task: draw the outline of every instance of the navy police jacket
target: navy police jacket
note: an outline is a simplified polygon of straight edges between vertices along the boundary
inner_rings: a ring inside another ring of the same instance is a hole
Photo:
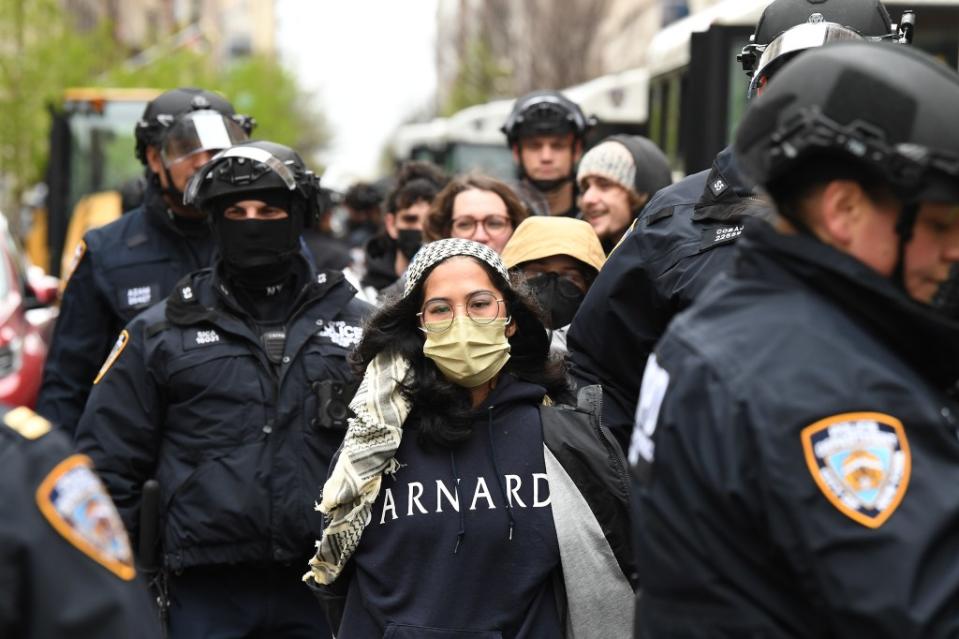
[[[602,383],[605,395],[604,411],[608,426],[624,447],[631,431],[645,360],[672,318],[691,303],[730,262],[734,243],[741,233],[743,217],[757,213],[757,203],[751,198],[752,188],[735,166],[731,152],[728,148],[718,155],[711,170],[698,173],[660,191],[651,199],[620,244],[610,255],[575,316],[568,334],[570,372],[577,385]]]
[[[51,637],[81,637],[93,639],[115,639],[121,637],[161,638],[158,615],[143,581],[136,575],[131,548],[116,510],[87,457],[73,453],[72,442],[61,432],[51,431],[51,424],[24,407],[14,409],[0,408],[0,594],[0,635],[6,639],[45,639]]]
[[[782,236],[768,225],[748,223],[735,266],[674,321],[658,345],[646,371],[629,455],[640,482],[635,519],[639,573],[643,590],[637,614],[641,636],[678,638],[723,637],[861,637],[906,638],[959,636],[959,490],[959,406],[953,398],[959,373],[959,325],[907,297],[900,289],[857,260],[806,236]]]
[[[140,312],[164,299],[179,280],[189,273],[210,266],[214,252],[213,239],[204,225],[198,225],[196,236],[187,236],[172,222],[166,205],[157,189],[151,185],[147,187],[144,204],[109,224],[86,233],[75,257],[75,266],[64,290],[51,347],[46,361],[37,407],[38,412],[72,433],[81,414],[95,376],[122,328]]]
[[[355,291],[338,272],[313,273],[290,308],[282,352],[274,365],[226,283],[210,268],[182,280],[168,299],[138,316],[123,330],[99,374],[78,427],[77,443],[94,461],[135,540],[142,482],[155,476],[160,486],[163,564],[174,570],[197,565],[305,561],[322,530],[322,518],[313,505],[328,472],[328,465],[345,431],[325,426],[321,408],[323,381],[352,379],[346,355],[360,341],[363,320],[371,306],[354,299]]]

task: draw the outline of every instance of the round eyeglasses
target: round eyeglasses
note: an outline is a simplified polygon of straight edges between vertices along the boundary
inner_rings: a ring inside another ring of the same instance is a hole
[[[496,320],[500,314],[500,305],[504,300],[496,297],[491,292],[479,291],[469,295],[465,304],[453,304],[447,299],[431,299],[424,306],[422,311],[416,314],[420,319],[421,325],[420,330],[432,333],[441,333],[451,329],[454,320],[456,307],[466,307],[466,316],[475,323],[481,325],[487,325]]]
[[[463,217],[452,220],[451,227],[455,237],[470,238],[475,232],[478,225],[482,226],[487,234],[492,236],[502,234],[513,226],[510,218],[504,216],[494,215],[478,220],[471,217]]]

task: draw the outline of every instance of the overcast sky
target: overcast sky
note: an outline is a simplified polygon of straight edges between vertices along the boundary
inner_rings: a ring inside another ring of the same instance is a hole
[[[278,45],[282,62],[298,76],[303,87],[315,92],[320,107],[327,115],[333,136],[330,150],[321,159],[329,168],[329,180],[338,182],[345,179],[332,174],[339,173],[352,177],[374,177],[383,145],[398,123],[423,106],[431,104],[436,82],[434,47],[436,24],[436,0],[277,0]]]

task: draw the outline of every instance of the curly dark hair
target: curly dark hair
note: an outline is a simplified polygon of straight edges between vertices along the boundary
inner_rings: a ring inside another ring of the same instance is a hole
[[[417,314],[422,308],[424,284],[430,273],[445,259],[426,271],[410,294],[393,301],[378,310],[367,322],[363,338],[352,356],[352,364],[360,376],[377,354],[386,351],[410,360],[414,381],[402,389],[413,408],[409,418],[418,423],[418,437],[421,444],[453,447],[468,438],[472,431],[472,409],[470,391],[446,379],[433,362],[423,354],[424,335],[419,329]],[[518,328],[510,339],[510,358],[500,373],[510,373],[519,379],[543,386],[553,401],[570,401],[571,397],[562,360],[550,359],[548,335],[535,304],[521,285],[510,282],[484,262],[469,256],[458,256],[473,260],[483,268],[494,285],[502,292],[506,308]]]
[[[421,201],[431,203],[436,196],[448,183],[449,179],[442,169],[431,163],[423,161],[410,161],[403,164],[397,173],[395,186],[387,198],[387,212],[394,213],[407,208]]]
[[[492,192],[499,196],[506,206],[507,212],[514,229],[530,215],[528,208],[513,190],[506,183],[491,177],[476,173],[454,178],[436,197],[424,223],[423,233],[425,241],[432,241],[451,237],[453,208],[456,197],[461,193],[468,190],[476,190]]]

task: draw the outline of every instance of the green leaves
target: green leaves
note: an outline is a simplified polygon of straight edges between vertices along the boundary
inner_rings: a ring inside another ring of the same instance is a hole
[[[292,74],[271,58],[253,56],[218,67],[204,38],[193,38],[187,46],[173,48],[173,37],[153,44],[137,55],[116,42],[112,26],[108,21],[82,31],[72,16],[63,11],[60,0],[0,0],[0,54],[0,173],[10,187],[2,193],[4,209],[12,210],[24,189],[41,179],[47,160],[50,119],[47,106],[60,107],[64,89],[76,86],[173,88],[181,86],[196,86],[220,92],[233,102],[239,112],[254,116],[258,124],[253,136],[293,146],[307,159],[326,144],[330,136],[325,118],[313,109],[310,96],[301,90]]]

